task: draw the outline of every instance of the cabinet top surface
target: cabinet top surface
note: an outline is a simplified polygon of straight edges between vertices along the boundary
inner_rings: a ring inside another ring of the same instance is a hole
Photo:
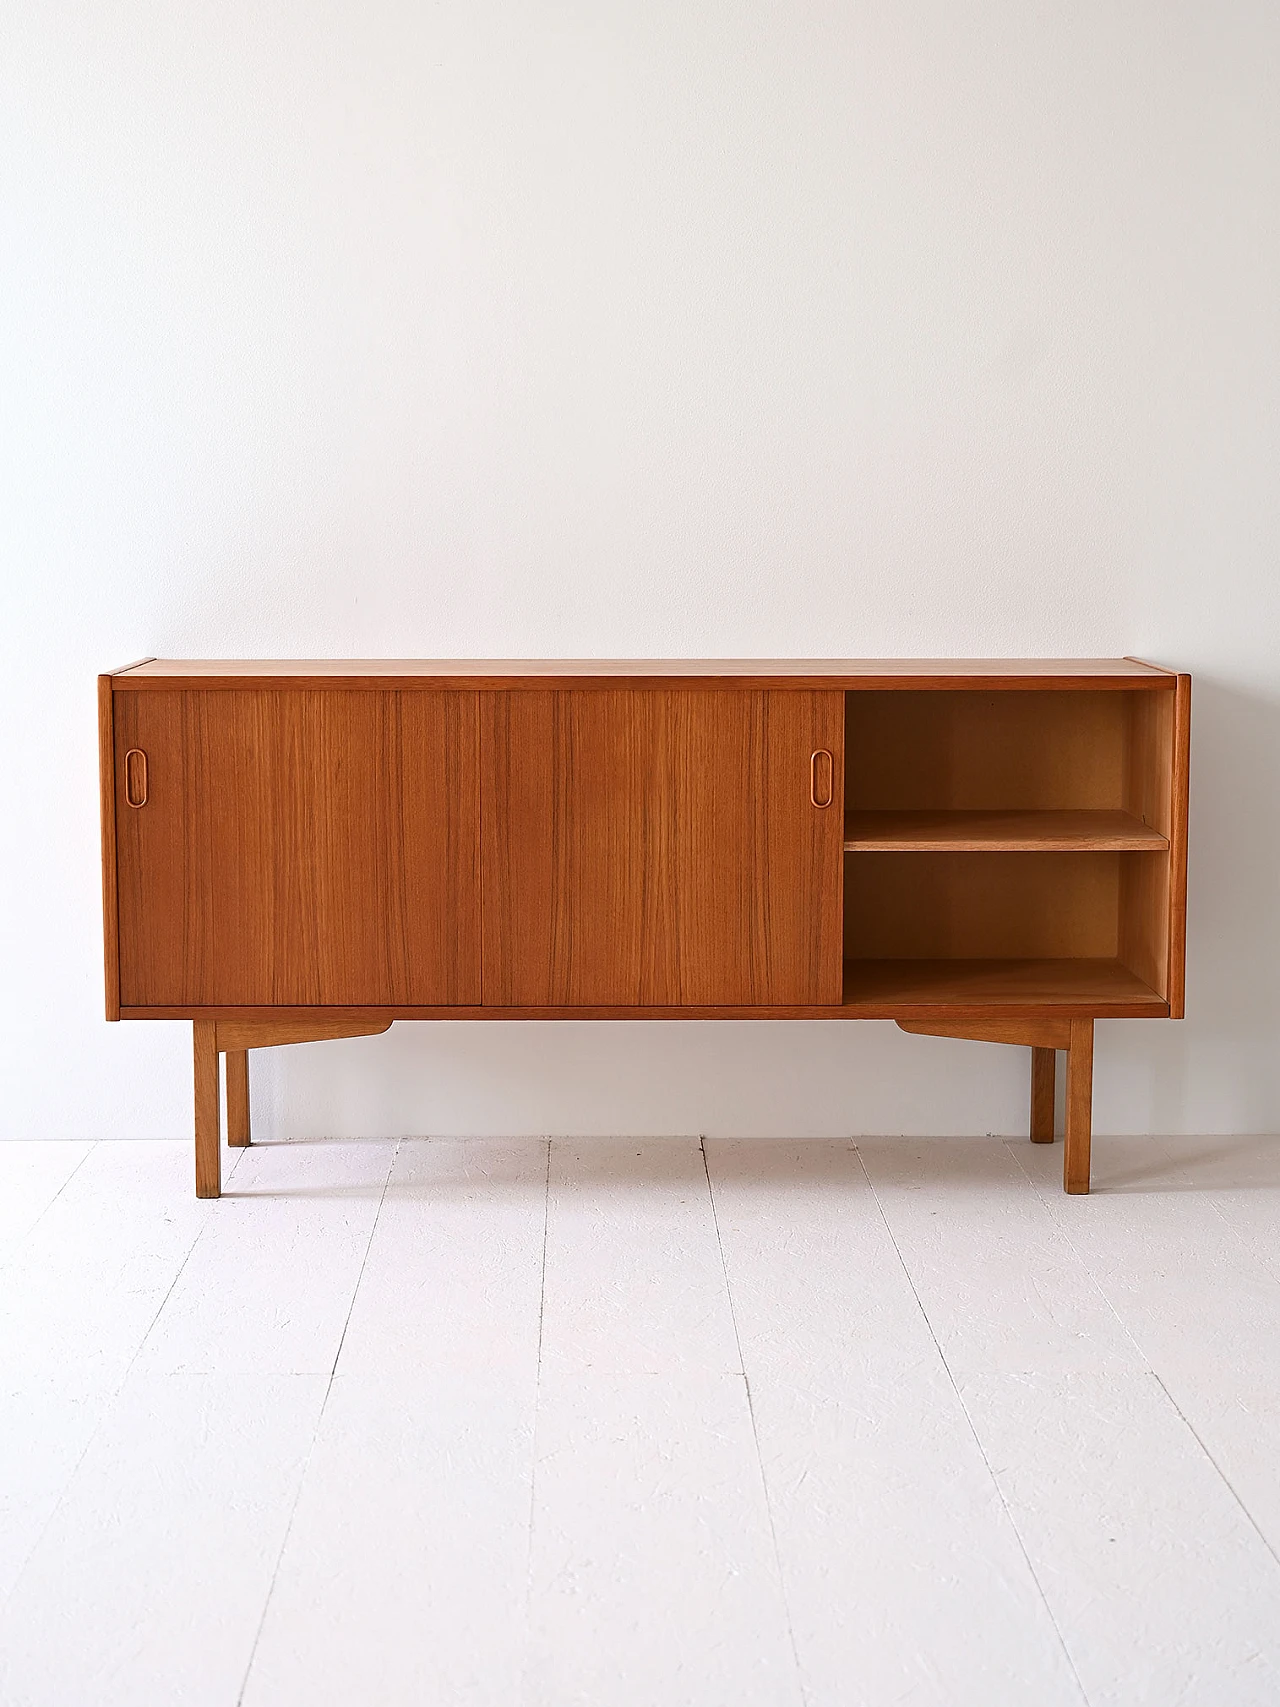
[[[500,687],[609,684],[617,681],[669,685],[727,682],[739,686],[890,687],[1172,687],[1177,677],[1169,670],[1134,659],[890,659],[576,660],[554,659],[476,660],[364,659],[194,660],[148,659],[112,673],[118,686],[152,687],[332,684],[358,686],[457,684]]]

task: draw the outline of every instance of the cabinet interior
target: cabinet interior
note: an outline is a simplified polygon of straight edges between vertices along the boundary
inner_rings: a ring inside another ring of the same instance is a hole
[[[1081,987],[1103,999],[1167,999],[1174,694],[1111,689],[1092,691],[853,691],[845,696],[845,900],[846,999],[854,1001],[906,988],[954,999],[959,988],[1006,989],[1012,1000],[1033,987],[1077,999]]]

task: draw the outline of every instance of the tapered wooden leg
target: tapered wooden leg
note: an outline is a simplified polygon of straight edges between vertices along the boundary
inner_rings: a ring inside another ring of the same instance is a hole
[[[1090,1170],[1094,1025],[1092,1019],[1072,1019],[1067,1074],[1066,1117],[1064,1159],[1064,1190],[1069,1194],[1088,1194],[1090,1187]]]
[[[1056,1054],[1052,1048],[1032,1047],[1031,1057],[1030,1138],[1033,1143],[1050,1143],[1054,1141]]]
[[[227,1139],[229,1145],[241,1147],[250,1145],[250,1108],[248,1058],[248,1050],[232,1050],[225,1053],[227,1116]]]
[[[220,1194],[220,1098],[216,1022],[211,1020],[194,1020],[193,1025],[195,1153],[196,1192],[197,1198],[218,1198]]]

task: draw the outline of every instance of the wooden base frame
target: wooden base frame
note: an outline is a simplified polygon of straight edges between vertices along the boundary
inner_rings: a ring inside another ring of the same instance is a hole
[[[288,1020],[194,1020],[193,1026],[196,1196],[215,1199],[221,1195],[219,1054],[226,1055],[227,1144],[244,1148],[251,1140],[248,1056],[253,1048],[378,1035],[389,1029],[392,1021],[311,1023]],[[1031,1071],[1029,1135],[1032,1142],[1053,1143],[1055,1134],[1056,1052],[1061,1048],[1067,1055],[1066,1106],[1063,1186],[1068,1195],[1087,1195],[1090,1183],[1094,1020],[1052,1017],[1036,1020],[996,1021],[946,1026],[899,1020],[899,1029],[911,1034],[1031,1047]]]
[[[1063,1188],[1070,1195],[1085,1195],[1090,1189],[1094,1022],[1091,1018],[1050,1019],[1000,1022],[945,1026],[899,1021],[899,1029],[912,1034],[1031,1047],[1030,1140],[1039,1143],[1053,1143],[1055,1135],[1056,1051],[1060,1049],[1067,1053],[1066,1109]]]
[[[198,1020],[193,1021],[195,1170],[197,1198],[214,1199],[221,1195],[221,1131],[219,1054],[226,1056],[227,1140],[230,1146],[246,1147],[251,1141],[248,1056],[250,1049],[382,1034],[393,1022],[332,1022],[326,1025],[284,1020]]]

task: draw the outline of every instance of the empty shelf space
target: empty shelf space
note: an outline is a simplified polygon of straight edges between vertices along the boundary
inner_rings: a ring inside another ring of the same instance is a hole
[[[843,1008],[861,1017],[929,1017],[932,1013],[964,1010],[973,1018],[988,1010],[995,1016],[1014,1010],[1059,1006],[1105,1017],[1160,1017],[1168,1013],[1168,1004],[1119,959],[846,959]]]
[[[1167,838],[1132,814],[1119,810],[850,810],[845,817],[845,852],[864,852],[1160,851],[1168,848]]]

